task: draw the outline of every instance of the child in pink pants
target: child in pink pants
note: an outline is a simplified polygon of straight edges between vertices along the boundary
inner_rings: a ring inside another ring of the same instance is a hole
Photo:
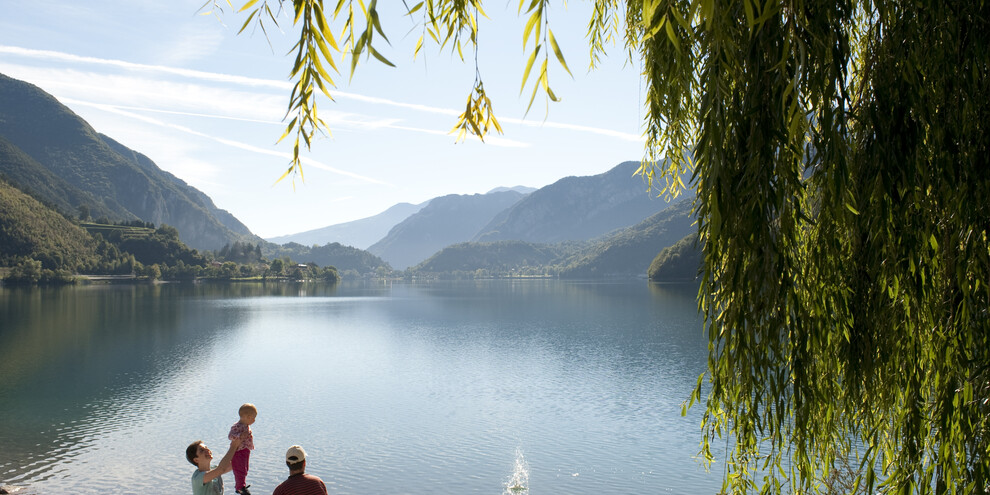
[[[228,436],[231,440],[239,436],[242,441],[231,462],[235,480],[235,490],[237,494],[244,495],[250,495],[249,486],[245,484],[247,474],[249,467],[249,463],[250,451],[254,449],[253,436],[250,427],[255,421],[258,411],[256,407],[250,403],[245,403],[239,408],[238,412],[240,419],[231,428]]]

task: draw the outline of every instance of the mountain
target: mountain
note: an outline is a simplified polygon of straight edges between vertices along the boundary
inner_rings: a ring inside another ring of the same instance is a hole
[[[62,269],[73,270],[79,265],[96,259],[95,242],[85,230],[67,220],[55,211],[5,181],[0,180],[0,265],[9,265],[24,257],[32,257],[42,263],[42,267],[49,270]]]
[[[648,278],[652,281],[665,282],[689,281],[698,279],[702,265],[703,256],[698,240],[697,231],[685,237],[673,245],[663,250],[655,257],[648,270]]]
[[[365,249],[386,236],[391,228],[398,224],[419,211],[430,202],[428,201],[419,204],[399,203],[377,215],[349,222],[332,225],[304,232],[269,238],[265,240],[278,244],[285,244],[293,242],[311,246],[319,246],[328,243],[336,242],[361,249]],[[486,194],[511,191],[527,194],[537,190],[536,188],[518,185],[511,187],[498,187],[491,190]]]
[[[75,215],[77,211],[77,205],[90,205],[90,213],[93,217],[110,216],[112,211],[96,200],[93,195],[70,184],[54,174],[25,153],[12,143],[0,136],[0,171],[9,183],[13,186],[36,198],[41,198],[54,209],[69,215]]]
[[[689,234],[696,231],[694,224],[694,218],[691,214],[692,202],[691,198],[682,198],[666,209],[633,226],[616,232],[595,243],[580,256],[569,260],[567,264],[560,272],[560,278],[592,278],[616,276],[634,276],[645,275],[652,261],[660,250],[674,244]]]
[[[0,169],[17,187],[22,187],[62,210],[72,213],[84,208],[93,216],[105,216],[111,220],[137,220],[176,227],[185,243],[197,249],[218,249],[227,243],[238,241],[260,241],[244,225],[227,212],[216,207],[206,195],[159,168],[148,158],[95,131],[90,125],[50,95],[35,86],[0,74]]]
[[[334,242],[362,249],[366,249],[373,244],[386,236],[391,228],[419,211],[428,204],[428,201],[415,205],[408,203],[399,203],[374,216],[299,233],[266,239],[267,241],[278,244],[296,243],[308,246],[320,246]]]
[[[487,193],[491,193],[509,191],[515,191],[524,194],[529,194],[537,190],[537,188],[530,187],[518,185],[511,187],[497,187],[487,192]]]
[[[692,200],[684,197],[669,207],[634,226],[619,230],[591,241],[569,241],[551,244],[533,243],[522,241],[469,242],[450,245],[409,270],[423,274],[442,274],[469,273],[479,276],[534,276],[554,275],[564,278],[632,277],[645,275],[657,253],[687,236],[693,239],[696,235],[691,214]]]
[[[498,213],[525,197],[522,193],[510,190],[485,194],[463,195],[448,195],[432,199],[425,207],[391,229],[385,237],[368,248],[370,252],[384,259],[394,268],[401,270],[422,261],[443,248],[452,244],[468,241]]]
[[[641,177],[634,175],[639,166],[639,162],[630,161],[622,163],[605,173],[593,176],[567,177],[534,192],[493,219],[472,240],[476,242],[487,242],[501,240],[520,240],[538,243],[553,243],[568,240],[589,240],[617,229],[633,225],[667,207],[667,203],[648,190]]]
[[[543,268],[552,265],[568,254],[573,247],[562,244],[539,244],[522,241],[497,241],[493,242],[479,243],[470,242],[456,244],[446,247],[412,269],[418,272],[433,273],[469,272],[486,271],[490,274],[501,274],[509,272],[523,273],[532,268],[538,268],[539,274],[548,271]]]

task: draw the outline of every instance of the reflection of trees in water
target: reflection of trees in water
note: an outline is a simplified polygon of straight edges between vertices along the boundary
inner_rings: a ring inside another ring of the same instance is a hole
[[[205,284],[141,285],[0,289],[0,418],[0,437],[5,445],[0,450],[0,468],[30,471],[40,470],[39,461],[49,465],[63,456],[74,455],[93,438],[88,434],[94,426],[112,429],[123,418],[118,404],[132,398],[135,393],[149,393],[165,378],[198,359],[208,350],[199,344],[212,340],[218,331],[236,327],[244,312],[243,307],[223,307],[209,311],[190,310],[188,301],[204,297],[221,297],[233,287],[209,287]]]
[[[160,348],[179,344],[191,338],[208,339],[211,335],[201,333],[231,326],[230,320],[219,326],[215,320],[237,318],[242,311],[234,306],[219,312],[187,311],[188,300],[264,297],[332,296],[337,293],[336,285],[317,283],[197,283],[193,284],[147,284],[42,288],[20,287],[0,289],[0,395],[15,389],[24,389],[23,383],[34,381],[39,393],[60,383],[70,383],[76,385],[58,392],[65,394],[86,394],[89,389],[102,387],[105,381],[88,382],[92,377],[141,369],[150,364],[145,358]],[[87,370],[79,374],[73,370]]]

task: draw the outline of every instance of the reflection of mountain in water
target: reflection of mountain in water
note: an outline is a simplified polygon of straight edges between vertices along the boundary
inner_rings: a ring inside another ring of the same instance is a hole
[[[99,431],[111,431],[133,422],[137,415],[147,415],[149,411],[128,411],[128,407],[144,407],[142,397],[154,393],[180,369],[195,367],[221,332],[241,326],[249,308],[234,305],[222,306],[220,311],[189,311],[188,299],[246,298],[268,296],[332,295],[337,288],[322,284],[236,284],[156,285],[124,285],[54,288],[0,288],[0,418],[0,435],[4,448],[0,450],[0,472],[23,469],[35,477],[61,458],[80,455]],[[6,455],[37,451],[38,460],[8,459]],[[3,479],[17,479],[7,472]]]

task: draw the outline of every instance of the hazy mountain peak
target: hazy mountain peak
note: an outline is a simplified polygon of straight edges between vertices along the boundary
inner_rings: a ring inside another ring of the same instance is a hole
[[[518,185],[517,186],[507,187],[497,187],[487,192],[486,194],[509,191],[513,191],[518,192],[522,194],[528,194],[533,192],[537,190],[537,188],[530,187],[526,186]]]
[[[328,226],[299,233],[269,238],[268,241],[280,244],[294,242],[309,246],[316,245],[320,246],[328,243],[337,242],[343,245],[351,246],[361,249],[365,249],[386,236],[393,227],[419,211],[430,202],[426,201],[420,204],[402,203],[395,204],[379,214],[361,219]]]

